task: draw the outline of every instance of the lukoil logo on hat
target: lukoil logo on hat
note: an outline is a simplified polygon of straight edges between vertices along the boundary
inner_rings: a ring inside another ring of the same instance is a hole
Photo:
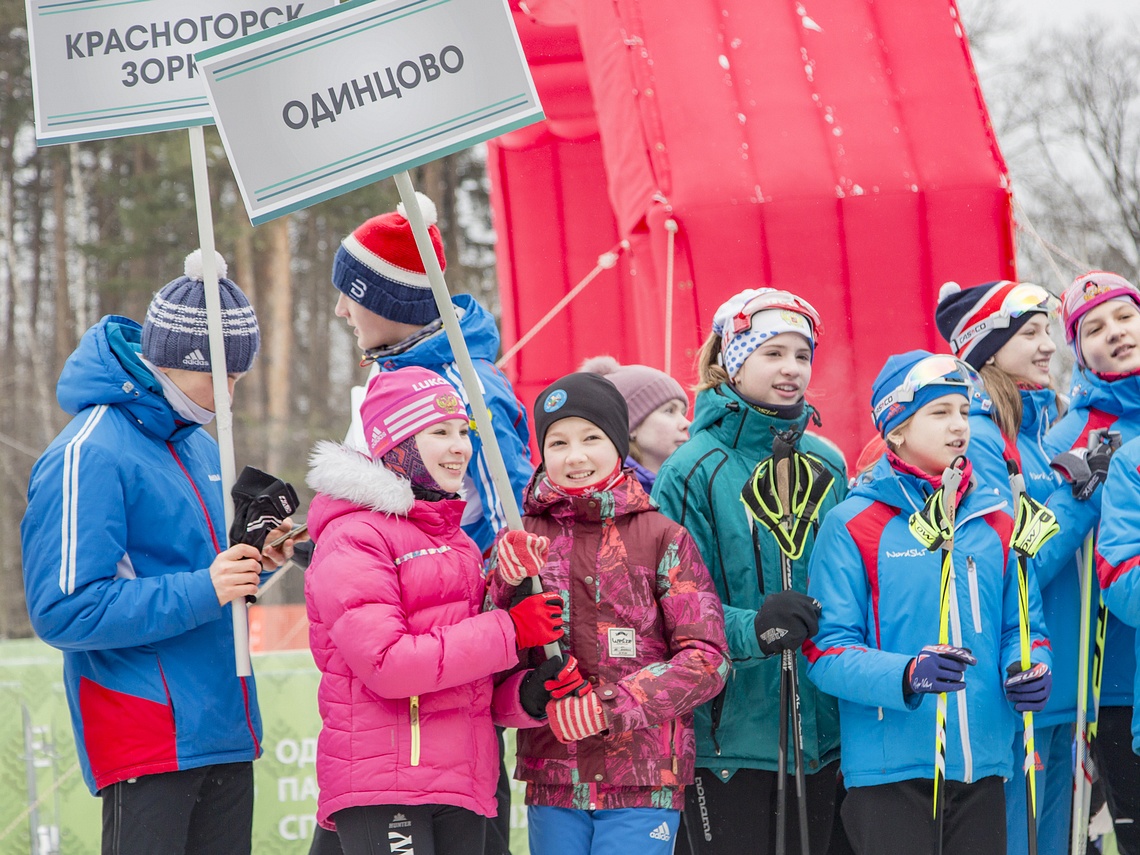
[[[467,420],[467,413],[455,388],[444,378],[424,368],[413,366],[379,374],[371,380],[360,411],[372,458],[376,459],[401,442],[436,423],[456,418]]]
[[[545,412],[550,413],[557,411],[566,403],[567,395],[565,391],[561,389],[556,389],[548,395],[543,406]]]

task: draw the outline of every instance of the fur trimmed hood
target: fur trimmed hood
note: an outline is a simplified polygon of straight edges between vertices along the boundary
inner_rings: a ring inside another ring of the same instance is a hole
[[[310,469],[305,483],[315,491],[377,512],[406,516],[416,504],[410,481],[395,474],[381,463],[346,445],[330,441],[321,441],[315,445],[310,456]]]

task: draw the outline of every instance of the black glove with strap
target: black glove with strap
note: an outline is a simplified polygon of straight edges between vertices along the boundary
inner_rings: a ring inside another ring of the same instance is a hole
[[[821,608],[819,603],[807,595],[794,590],[786,590],[767,595],[755,619],[754,626],[760,648],[765,655],[772,655],[800,648],[804,642],[818,631]]]
[[[246,466],[237,479],[231,491],[234,503],[234,517],[229,534],[230,544],[246,543],[261,549],[269,532],[298,509],[298,496],[291,485],[255,468]]]
[[[1098,486],[1106,480],[1112,453],[1111,446],[1103,445],[1090,450],[1085,448],[1075,448],[1055,456],[1050,464],[1071,487],[1074,497],[1081,501],[1085,501],[1092,496]]]

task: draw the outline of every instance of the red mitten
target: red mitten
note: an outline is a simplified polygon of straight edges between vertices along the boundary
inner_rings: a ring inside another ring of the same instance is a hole
[[[592,691],[592,686],[579,670],[576,658],[569,654],[564,665],[554,677],[545,681],[543,685],[554,701],[570,695],[583,697]]]
[[[496,548],[497,564],[497,572],[504,583],[513,586],[517,586],[528,577],[537,576],[546,559],[549,542],[548,537],[536,535],[522,530],[507,530],[499,540]]]
[[[596,694],[591,692],[583,697],[570,696],[548,703],[546,709],[549,725],[556,738],[564,744],[577,741],[602,732],[608,727],[602,705]]]
[[[559,640],[563,634],[563,622],[562,618],[563,602],[562,598],[556,594],[534,594],[523,599],[508,612],[516,631],[516,644],[519,649],[540,646]]]

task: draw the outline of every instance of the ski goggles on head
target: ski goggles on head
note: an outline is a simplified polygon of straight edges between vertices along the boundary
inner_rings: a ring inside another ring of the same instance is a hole
[[[776,289],[765,289],[748,301],[732,319],[731,332],[733,337],[751,330],[753,326],[753,319],[759,313],[770,310],[781,310],[804,316],[810,324],[810,338],[814,341],[823,332],[822,323],[818,312],[809,302],[787,291]]]
[[[949,355],[940,354],[923,358],[911,368],[901,384],[889,392],[874,405],[872,413],[875,424],[881,427],[885,420],[896,414],[914,401],[921,391],[933,387],[951,387],[944,394],[959,392],[968,399],[981,387],[981,381],[974,369],[960,359]]]
[[[1001,284],[995,293],[976,311],[963,318],[950,340],[951,348],[960,356],[964,356],[982,337],[996,330],[1008,328],[1012,321],[1028,313],[1039,312],[1055,318],[1060,312],[1060,300],[1040,286],[1030,283],[1015,283],[1007,281]]]

